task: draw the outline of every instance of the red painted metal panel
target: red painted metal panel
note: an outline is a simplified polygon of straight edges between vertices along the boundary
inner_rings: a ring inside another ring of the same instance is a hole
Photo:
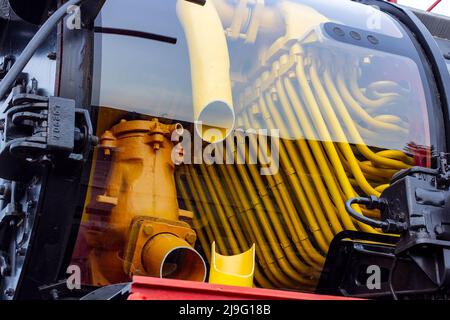
[[[350,298],[321,295],[288,291],[275,290],[256,288],[249,288],[220,285],[198,282],[185,281],[148,277],[137,276],[133,277],[132,292],[128,300],[350,300]]]

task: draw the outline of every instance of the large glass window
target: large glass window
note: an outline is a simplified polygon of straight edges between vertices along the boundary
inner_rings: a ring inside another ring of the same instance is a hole
[[[84,282],[99,285],[126,281],[134,274],[194,280],[215,280],[217,272],[231,284],[242,284],[234,276],[240,272],[243,279],[253,272],[255,286],[299,290],[314,290],[333,237],[343,230],[380,231],[354,221],[345,210],[345,200],[358,195],[380,195],[396,172],[414,165],[431,166],[431,154],[441,147],[434,142],[442,127],[420,56],[410,38],[395,20],[374,8],[349,1],[302,0],[270,1],[207,0],[204,6],[188,1],[129,1],[111,0],[106,3],[97,22],[94,101],[98,108],[96,130],[102,141],[95,154],[83,219],[72,262],[84,267]],[[250,262],[237,259],[227,273],[227,263],[217,262],[249,251],[255,245],[255,268],[246,268]],[[379,214],[362,206],[358,209],[365,215],[376,218]],[[123,29],[141,32],[125,37]]]

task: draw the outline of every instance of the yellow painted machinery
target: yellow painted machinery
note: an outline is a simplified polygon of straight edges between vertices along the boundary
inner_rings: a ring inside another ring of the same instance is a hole
[[[0,0],[0,54],[3,58],[0,73],[0,297],[14,298],[72,296],[67,290],[81,286],[86,290],[133,281],[133,277],[166,278],[210,283],[192,285],[202,289],[229,286],[278,289],[366,297],[448,297],[450,285],[450,194],[449,135],[450,81],[448,49],[450,36],[434,25],[417,13],[382,0],[158,0],[96,1],[92,0],[36,1],[28,7],[25,1]],[[25,21],[31,9],[55,13],[40,27]],[[54,282],[66,277],[75,282],[69,286]]]
[[[87,234],[91,275],[94,283],[114,283],[136,274],[204,281],[206,275],[202,255],[210,266],[210,281],[248,286],[254,274],[254,285],[269,288],[283,288],[314,291],[317,285],[331,244],[335,236],[345,230],[381,234],[382,230],[352,218],[345,208],[346,200],[361,196],[380,196],[397,172],[418,164],[430,166],[430,138],[428,122],[415,118],[423,113],[426,98],[423,86],[417,80],[417,67],[411,58],[384,51],[384,43],[402,35],[401,29],[385,15],[379,18],[390,27],[381,33],[363,29],[360,21],[353,28],[343,24],[321,5],[316,6],[300,1],[281,1],[273,5],[258,1],[208,1],[203,5],[188,1],[178,0],[174,9],[189,58],[191,91],[187,121],[183,121],[180,109],[171,109],[172,117],[161,111],[157,120],[158,108],[144,112],[130,121],[120,120],[126,113],[105,108],[100,115],[98,125],[102,151],[111,162],[103,193],[96,195],[92,186],[90,193],[107,212],[101,223],[105,231],[90,229]],[[251,248],[255,248],[255,262],[251,272],[237,262]],[[363,205],[353,205],[355,212],[371,219],[380,219],[380,212]],[[180,212],[192,212],[192,227],[181,220]],[[175,153],[185,152],[184,159],[175,164],[171,157],[173,144]],[[87,205],[88,223],[99,218]],[[241,278],[233,282],[231,274],[241,270]],[[229,275],[220,268],[236,264]],[[180,120],[183,126],[173,124],[172,119]],[[360,6],[355,4],[349,7],[357,12]],[[383,43],[379,48],[369,41]],[[369,14],[378,12],[371,7]]]
[[[129,275],[145,275],[199,281],[204,281],[206,274],[205,264],[202,257],[193,249],[196,239],[196,233],[188,223],[181,221],[173,176],[174,166],[172,159],[172,145],[170,138],[173,132],[184,130],[180,124],[165,125],[154,119],[150,121],[123,121],[104,133],[100,140],[100,149],[113,159],[105,193],[96,197],[95,201],[110,207],[110,213],[107,219],[106,230],[89,229],[86,234],[88,244],[92,249],[89,258],[90,269],[93,283],[103,285],[125,281]]]
[[[320,34],[310,27],[330,20],[310,7],[301,4],[285,1],[270,15],[286,21],[285,33],[260,55],[262,68],[253,70],[248,76],[252,80],[242,84],[236,81],[234,91],[241,93],[235,97],[236,127],[244,131],[249,128],[272,130],[279,129],[281,139],[277,150],[281,168],[276,174],[261,176],[258,165],[248,163],[249,155],[258,154],[259,143],[257,137],[244,144],[235,143],[237,132],[228,137],[227,146],[235,146],[228,156],[236,161],[247,158],[247,165],[209,165],[187,166],[178,172],[177,184],[186,204],[196,213],[203,231],[198,233],[207,246],[215,240],[220,251],[227,254],[237,254],[246,250],[251,243],[257,243],[258,264],[255,271],[255,278],[258,284],[267,287],[314,288],[320,274],[330,244],[334,236],[344,230],[359,230],[376,233],[380,231],[352,219],[345,210],[345,200],[361,194],[380,195],[396,172],[414,165],[414,159],[402,150],[378,149],[367,146],[388,137],[392,142],[405,140],[409,131],[409,124],[399,116],[395,106],[410,101],[410,92],[392,81],[377,81],[367,84],[367,88],[384,89],[380,96],[369,98],[357,84],[361,66],[351,61],[369,59],[370,53],[363,49],[355,49],[350,59],[338,44],[331,49],[320,40]],[[360,206],[359,211],[370,217],[377,217],[377,212]],[[261,25],[265,23],[262,12],[270,7],[253,12]],[[242,6],[235,6],[235,18],[246,9]],[[227,1],[213,1],[219,8]],[[259,156],[259,163],[268,163],[264,156]],[[199,10],[195,5],[181,1],[185,7],[191,6]],[[281,24],[269,20],[275,28]],[[304,14],[307,20],[295,19]],[[385,105],[394,106],[386,111]]]

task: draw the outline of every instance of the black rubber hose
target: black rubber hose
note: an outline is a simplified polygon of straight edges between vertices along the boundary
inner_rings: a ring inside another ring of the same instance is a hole
[[[346,210],[353,218],[363,223],[373,227],[375,228],[379,228],[383,229],[389,227],[389,223],[382,221],[376,220],[366,217],[363,215],[355,211],[351,206],[354,204],[369,205],[373,205],[373,199],[360,197],[362,198],[352,198],[348,200],[345,204]]]
[[[78,5],[87,0],[70,0],[56,10],[46,21],[33,37],[14,64],[0,83],[0,99],[2,99],[16,79],[23,70],[36,51],[48,37],[59,21],[64,18],[67,13],[68,8],[71,6]]]

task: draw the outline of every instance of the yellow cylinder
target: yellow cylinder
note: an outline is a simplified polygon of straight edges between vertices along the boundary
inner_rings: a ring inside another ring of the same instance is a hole
[[[196,251],[184,240],[172,234],[166,233],[156,235],[156,236],[149,240],[142,251],[142,262],[146,272],[150,276],[182,280],[199,281],[204,281],[206,277],[206,266],[204,261],[200,254]]]
[[[204,6],[182,0],[178,0],[177,5],[177,14],[182,25],[187,41],[190,59],[193,98],[194,120],[202,123],[196,125],[197,132],[202,139],[209,142],[223,141],[233,129],[235,118],[232,95],[230,73],[230,65],[227,42],[219,15],[212,1],[207,1]]]

